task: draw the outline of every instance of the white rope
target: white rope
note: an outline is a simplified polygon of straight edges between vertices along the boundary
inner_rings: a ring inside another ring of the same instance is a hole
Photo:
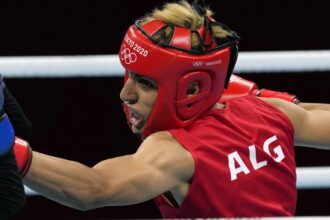
[[[77,55],[75,56],[41,56],[19,57],[0,57],[0,73],[9,78],[14,77],[89,77],[112,76],[122,76],[124,72],[119,60],[118,55]],[[280,72],[297,72],[320,71],[330,71],[330,50],[316,50],[312,51],[284,51],[262,52],[240,52],[234,73],[250,73],[267,72],[271,73]]]
[[[330,167],[306,167],[304,168],[297,168],[297,188],[302,189],[315,189],[330,188]]]
[[[297,177],[297,188],[300,189],[319,189],[330,188],[330,167],[299,167],[296,169]],[[25,187],[25,191],[27,195],[37,195],[39,194],[32,190],[27,187]]]
[[[323,71],[330,71],[330,50],[320,50],[318,51],[302,51],[262,52],[247,52],[239,55],[237,63],[237,69],[234,70],[239,73],[245,73],[270,72],[268,73],[277,72],[300,72]]]
[[[78,55],[76,56],[53,56],[31,57],[0,57],[0,73],[2,73],[4,77],[8,78],[15,77],[86,77],[109,76],[119,76],[123,75],[124,71],[119,61],[118,56],[114,55]]]

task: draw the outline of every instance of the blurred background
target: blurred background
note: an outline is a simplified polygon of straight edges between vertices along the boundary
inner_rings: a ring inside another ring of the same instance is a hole
[[[123,81],[123,76],[109,77],[68,77],[64,78],[50,77],[9,77],[0,69],[8,86],[33,124],[31,143],[34,150],[76,161],[92,166],[101,160],[134,152],[141,141],[132,134],[127,126],[119,98],[119,94]],[[156,6],[160,6],[166,1],[137,1],[121,0],[120,2],[83,0],[79,1],[12,1],[2,0],[0,8],[0,43],[0,57],[71,55],[102,55],[117,54],[122,39],[129,25]],[[327,1],[316,0],[312,2],[307,0],[273,1],[252,0],[248,1],[218,0],[205,0],[216,12],[215,19],[228,25],[241,36],[240,51],[267,51],[326,50],[330,49],[330,34],[329,25],[330,17]],[[84,212],[73,210],[39,196],[29,196],[25,206],[13,219],[102,219],[125,218],[160,218],[159,211],[151,200],[141,204],[123,207],[110,207]],[[330,75],[328,71],[317,72],[295,73],[286,72],[273,74],[260,73],[256,74],[240,74],[241,76],[257,83],[260,87],[289,92],[298,96],[304,102],[330,102]],[[313,216],[330,215],[330,190],[326,189],[298,190],[297,216]],[[330,151],[308,149],[296,147],[297,166],[330,166]]]

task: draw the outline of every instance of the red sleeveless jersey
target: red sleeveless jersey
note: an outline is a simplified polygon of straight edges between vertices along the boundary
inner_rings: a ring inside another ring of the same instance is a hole
[[[227,101],[225,109],[213,109],[202,116],[189,127],[171,130],[170,132],[178,142],[182,144],[193,156],[195,164],[195,172],[191,182],[190,188],[182,204],[178,207],[172,207],[161,194],[155,200],[164,218],[194,218],[217,217],[256,217],[279,216],[291,216],[295,214],[297,192],[296,191],[296,179],[294,151],[294,134],[293,127],[287,116],[272,106],[252,96],[247,96]]]

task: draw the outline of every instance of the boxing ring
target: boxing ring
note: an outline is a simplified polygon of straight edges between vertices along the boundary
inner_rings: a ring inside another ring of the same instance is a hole
[[[71,77],[112,77],[123,76],[124,70],[121,66],[117,55],[77,55],[75,56],[43,56],[17,57],[0,57],[0,71],[5,78],[39,78],[56,77],[60,78]],[[323,72],[330,71],[330,50],[320,50],[316,51],[292,51],[270,52],[240,52],[234,72],[238,74],[260,73],[273,74],[287,72],[293,73],[310,72],[315,72],[319,71]],[[325,189],[330,188],[330,162],[328,167],[297,167],[297,185],[298,189]],[[38,194],[26,187],[26,194],[30,196]]]

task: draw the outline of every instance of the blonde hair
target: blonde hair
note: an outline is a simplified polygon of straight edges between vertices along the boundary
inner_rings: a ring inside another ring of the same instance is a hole
[[[192,5],[185,0],[181,0],[176,3],[167,3],[160,9],[156,8],[150,13],[145,16],[141,20],[141,25],[156,19],[160,20],[166,23],[170,26],[176,26],[189,29],[194,31],[200,28],[205,25],[205,16],[200,15]],[[211,25],[214,37],[221,39],[233,36],[231,32],[225,29],[218,25]],[[169,28],[166,28],[163,33],[153,36],[157,40],[164,41],[167,36],[171,35],[173,29]],[[195,35],[192,35],[192,48],[197,48],[200,43],[199,37]],[[214,13],[211,9],[207,7],[206,10],[206,17],[213,17]]]

